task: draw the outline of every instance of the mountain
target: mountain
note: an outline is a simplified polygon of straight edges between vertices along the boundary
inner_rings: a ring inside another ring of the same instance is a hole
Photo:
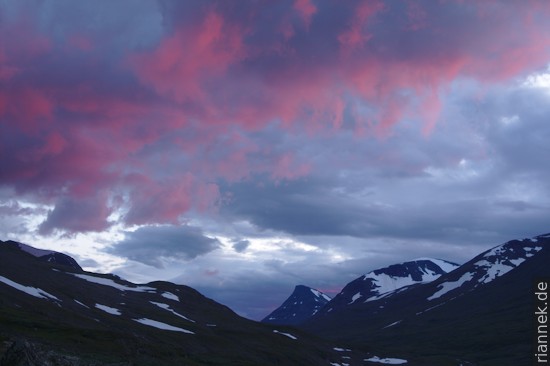
[[[416,260],[393,265],[372,271],[362,276],[347,284],[338,295],[334,297],[327,306],[320,310],[320,315],[325,314],[356,303],[363,303],[372,301],[387,297],[404,290],[412,285],[434,281],[442,275],[459,267],[457,264],[438,259],[422,258]]]
[[[326,304],[332,299],[327,295],[318,290],[302,285],[297,285],[293,292],[283,304],[262,320],[263,323],[286,325],[294,325],[302,323],[314,315]]]
[[[42,261],[48,262],[52,264],[56,264],[70,267],[77,270],[82,270],[79,264],[71,257],[65,254],[49,250],[38,249],[28,245],[21,243],[13,241],[0,241],[0,245],[10,245],[19,248],[19,249],[32,255]]]
[[[550,235],[542,235],[529,239],[513,240],[482,253],[453,271],[442,275],[432,282],[405,287],[389,296],[374,298],[370,301],[358,301],[327,313],[320,313],[299,327],[315,334],[354,345],[367,344],[371,347],[411,360],[410,364],[441,365],[522,365],[530,363],[533,346],[532,326],[534,321],[533,288],[535,277],[550,277]]]
[[[49,365],[87,366],[114,365],[328,365],[340,364],[344,356],[348,365],[361,365],[368,354],[358,351],[341,352],[341,343],[326,341],[293,328],[258,323],[240,317],[228,308],[205,297],[190,287],[159,281],[143,284],[134,284],[114,275],[86,272],[73,265],[72,260],[62,261],[58,257],[15,242],[0,242],[0,366],[24,365],[28,366]]]

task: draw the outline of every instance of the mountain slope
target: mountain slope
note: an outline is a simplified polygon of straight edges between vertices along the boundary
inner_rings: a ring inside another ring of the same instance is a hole
[[[410,359],[418,360],[419,364],[450,365],[517,365],[529,363],[532,347],[533,279],[542,276],[550,277],[550,235],[542,235],[532,239],[514,240],[480,254],[457,269],[430,283],[412,286],[397,294],[364,303],[357,303],[329,314],[316,316],[303,325],[304,329],[323,336],[352,343],[365,344],[390,352],[399,352]]]
[[[82,271],[72,267],[42,260],[13,244],[1,242],[0,247],[0,346],[0,365],[44,365],[44,359],[53,357],[52,364],[75,365],[315,365],[329,365],[341,360],[341,354],[335,350],[335,344],[310,336],[299,330],[253,322],[240,317],[228,308],[205,297],[191,288],[166,282],[153,282],[138,286],[113,275],[101,275]],[[361,360],[363,356],[359,351],[349,355],[354,359]],[[350,365],[363,364],[352,361]]]
[[[333,298],[319,313],[322,315],[330,312],[335,311],[355,303],[361,303],[368,302],[392,295],[409,286],[420,283],[424,283],[433,281],[446,273],[458,268],[457,264],[438,259],[421,258],[416,260],[393,265],[372,271],[347,284],[338,295]]]
[[[263,323],[286,325],[294,325],[302,323],[314,315],[326,304],[332,299],[329,296],[315,289],[301,285],[295,287],[293,292],[282,305],[262,320]]]

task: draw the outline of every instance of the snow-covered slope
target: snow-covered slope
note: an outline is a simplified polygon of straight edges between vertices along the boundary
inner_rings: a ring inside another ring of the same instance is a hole
[[[318,290],[302,285],[297,285],[293,292],[283,304],[262,320],[261,322],[282,325],[294,325],[302,323],[314,315],[327,303],[332,299],[327,295]]]
[[[441,259],[422,258],[411,261],[393,265],[372,271],[347,284],[343,289],[326,307],[321,310],[321,313],[328,313],[351,304],[369,302],[390,296],[403,290],[409,286],[416,284],[432,282],[442,275],[458,268],[458,265]]]
[[[442,297],[456,296],[467,291],[471,291],[477,287],[487,284],[504,275],[524,263],[528,258],[532,257],[544,247],[538,242],[550,237],[550,234],[522,241],[514,240],[493,248],[479,255],[467,263],[461,266],[459,270],[446,277],[446,281],[440,283],[433,294],[426,299],[430,301]]]

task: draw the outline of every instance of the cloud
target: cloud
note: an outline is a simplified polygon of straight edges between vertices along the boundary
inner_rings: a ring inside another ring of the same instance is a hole
[[[544,215],[550,208],[548,196],[550,177],[543,161],[547,149],[544,137],[550,132],[544,118],[548,115],[547,95],[517,86],[487,90],[482,101],[474,99],[467,87],[456,92],[455,108],[444,111],[446,122],[428,138],[405,128],[396,128],[394,135],[382,141],[373,138],[367,145],[353,143],[354,137],[342,134],[331,137],[330,141],[310,137],[306,153],[317,158],[311,162],[313,169],[309,176],[275,185],[259,175],[254,181],[223,185],[221,193],[231,197],[221,208],[221,212],[235,220],[246,220],[268,235],[275,235],[279,232],[295,236],[323,236],[369,238],[419,239],[448,244],[464,244],[498,243],[516,236],[530,236],[547,231]],[[504,116],[515,116],[515,124],[501,123]]]
[[[67,197],[62,198],[56,202],[55,207],[48,214],[46,219],[39,225],[39,233],[43,235],[49,235],[55,230],[62,230],[68,233],[72,233],[94,231],[101,231],[106,229],[111,225],[108,221],[108,217],[112,210],[107,206],[106,193],[100,193],[95,197],[80,199],[74,199]]]
[[[232,240],[232,246],[235,251],[239,253],[241,253],[245,251],[250,245],[250,241],[241,239],[236,239]]]
[[[202,230],[196,227],[184,225],[185,226],[147,226],[141,227],[134,231],[125,233],[125,238],[112,247],[108,252],[142,263],[159,268],[163,267],[164,260],[189,260],[208,253],[217,249],[221,246],[218,239],[207,236],[203,234]]]
[[[389,137],[405,121],[413,121],[424,134],[432,133],[445,108],[445,97],[455,81],[471,77],[485,84],[499,83],[543,66],[548,59],[548,6],[535,1],[524,4],[440,2],[421,1],[413,5],[388,1],[333,3],[289,0],[284,2],[230,3],[220,1],[182,2],[166,1],[109,4],[108,11],[95,5],[61,2],[2,4],[5,15],[0,30],[0,64],[1,184],[21,194],[32,194],[37,203],[66,205],[68,201],[88,200],[100,191],[114,192],[108,200],[125,199],[117,218],[123,224],[176,224],[195,209],[205,210],[219,204],[219,182],[234,182],[269,172],[273,181],[298,179],[313,173],[315,157],[274,146],[258,132],[274,127],[281,134],[299,134],[306,140],[315,136],[336,136],[342,131],[351,131],[359,140],[367,136]],[[78,230],[78,225],[60,225],[52,218],[43,230]],[[164,198],[162,190],[175,197],[175,202]]]

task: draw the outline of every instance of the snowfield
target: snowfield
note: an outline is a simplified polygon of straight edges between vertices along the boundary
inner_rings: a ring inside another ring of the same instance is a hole
[[[0,281],[9,286],[30,295],[38,298],[51,299],[55,300],[60,301],[58,298],[41,289],[22,285],[8,279],[0,275]]]
[[[321,297],[325,299],[326,301],[330,301],[332,299],[329,296],[314,289],[310,289],[313,294],[317,297]]]
[[[440,297],[450,291],[460,287],[463,284],[468,281],[472,280],[473,276],[473,273],[468,272],[464,274],[456,281],[453,281],[445,282],[437,286],[441,288],[431,296],[426,299],[431,300],[432,300]]]
[[[164,292],[160,295],[168,299],[172,300],[179,301],[179,297],[176,295],[172,293],[168,292]]]
[[[277,330],[273,330],[273,333],[275,333],[283,335],[294,340],[297,340],[297,337],[288,333],[284,333]]]
[[[95,304],[95,307],[103,311],[113,315],[121,315],[121,313],[119,309],[113,308],[105,305],[99,304]]]
[[[90,282],[106,286],[109,286],[117,289],[123,291],[147,292],[155,292],[156,289],[151,287],[143,286],[132,287],[116,283],[112,280],[107,278],[99,277],[88,275],[71,273],[72,275]]]
[[[400,364],[404,364],[408,362],[407,360],[395,358],[380,358],[376,356],[374,356],[372,357],[364,360],[366,361],[378,363],[387,364],[396,364],[394,365]]]
[[[140,318],[142,319],[132,319],[135,321],[144,325],[145,325],[159,329],[173,331],[182,332],[188,334],[196,334],[193,332],[185,329],[172,326],[168,324],[153,320],[145,318]]]
[[[188,321],[195,323],[195,321],[186,317],[186,316],[180,314],[176,312],[172,309],[170,307],[168,304],[160,303],[151,301],[149,302],[174,314],[175,315]]]

